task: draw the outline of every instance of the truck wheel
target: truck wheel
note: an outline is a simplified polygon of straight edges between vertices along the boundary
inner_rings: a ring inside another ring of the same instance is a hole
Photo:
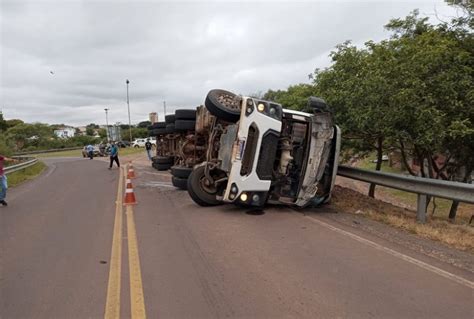
[[[156,136],[161,135],[167,134],[167,129],[166,127],[164,128],[158,128],[154,130],[156,134]]]
[[[184,120],[178,119],[177,121],[176,119],[174,126],[176,131],[182,131],[195,130],[196,122],[197,121],[191,120]]]
[[[188,178],[187,183],[187,189],[190,196],[198,205],[203,206],[214,206],[222,203],[216,199],[216,191],[209,187],[205,185],[205,172],[204,174],[205,166],[199,166],[192,171]]]
[[[168,156],[157,156],[153,158],[154,163],[159,164],[173,164],[174,162],[174,157]]]
[[[175,125],[173,122],[172,124],[168,124],[166,128],[166,130],[167,134],[171,134],[175,133]]]
[[[171,174],[175,177],[180,178],[187,179],[191,173],[193,169],[188,167],[180,166],[175,166],[171,167]]]
[[[159,171],[165,171],[170,169],[172,165],[172,163],[162,164],[160,164],[156,163],[154,167]]]
[[[238,121],[240,117],[241,107],[241,98],[234,93],[219,89],[216,89],[209,91],[206,97],[205,104],[206,107],[212,115],[214,115],[218,118],[222,119],[226,121],[234,123]]]
[[[188,109],[179,109],[175,111],[175,121],[178,120],[195,120],[196,118],[196,110]]]
[[[135,145],[134,148],[139,148],[139,145]]]
[[[173,175],[172,180],[172,185],[180,189],[185,190],[187,189],[187,179],[183,178],[174,177]]]
[[[150,127],[151,129],[166,128],[166,124],[168,123],[165,122],[159,122],[152,124]]]
[[[175,122],[175,115],[173,114],[169,114],[171,115],[167,115],[166,114],[165,119],[166,124],[171,124]]]

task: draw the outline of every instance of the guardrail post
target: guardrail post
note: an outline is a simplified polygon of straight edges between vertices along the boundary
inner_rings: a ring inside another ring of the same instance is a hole
[[[424,224],[426,221],[426,211],[427,195],[423,194],[417,194],[417,213],[416,218],[418,223],[420,223]]]

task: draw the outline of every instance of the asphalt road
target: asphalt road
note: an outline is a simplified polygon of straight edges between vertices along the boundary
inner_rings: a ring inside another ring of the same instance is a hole
[[[120,313],[122,318],[129,318],[141,295],[148,318],[460,318],[474,318],[473,274],[389,243],[365,233],[348,228],[327,216],[324,209],[301,212],[282,207],[269,207],[261,214],[250,213],[244,209],[231,206],[204,208],[196,206],[184,191],[175,190],[171,185],[168,174],[145,166],[136,168],[137,178],[133,180],[138,203],[130,216],[120,209],[119,214],[123,219],[117,242],[122,247],[118,277],[120,285]],[[37,179],[11,190],[8,195],[10,206],[0,208],[1,271],[0,276],[0,318],[103,318],[107,301],[111,294],[109,280],[116,214],[116,201],[120,170],[106,170],[107,164],[99,160],[73,159],[49,159],[47,172]],[[132,223],[136,232],[137,246],[133,249]],[[139,259],[139,273],[131,261]]]

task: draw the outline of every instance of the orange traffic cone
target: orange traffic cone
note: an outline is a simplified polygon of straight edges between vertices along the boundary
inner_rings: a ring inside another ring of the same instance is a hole
[[[133,167],[131,162],[130,162],[128,171],[127,176],[128,179],[132,179],[136,177],[134,171]]]
[[[127,179],[126,181],[127,185],[126,186],[124,204],[125,206],[129,205],[133,205],[137,203],[136,200],[134,193],[133,187],[130,179]]]

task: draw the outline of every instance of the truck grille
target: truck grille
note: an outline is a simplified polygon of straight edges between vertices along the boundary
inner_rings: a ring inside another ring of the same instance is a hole
[[[257,129],[253,123],[249,129],[249,130],[246,142],[245,149],[242,161],[242,167],[241,165],[240,175],[243,176],[249,175],[251,173],[255,157],[259,134]]]
[[[271,180],[273,173],[273,168],[278,146],[279,137],[279,133],[275,131],[269,131],[264,134],[262,140],[261,147],[256,171],[258,176],[261,180]]]

